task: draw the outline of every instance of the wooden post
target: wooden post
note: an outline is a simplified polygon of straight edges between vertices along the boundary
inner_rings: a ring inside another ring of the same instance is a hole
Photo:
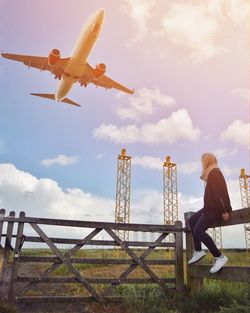
[[[13,299],[14,295],[13,284],[16,279],[18,267],[19,259],[20,254],[23,241],[23,236],[24,224],[23,222],[19,222],[18,224],[16,241],[15,245],[14,254],[13,266],[12,267],[10,284],[8,297],[9,299]],[[21,211],[23,212],[20,212],[19,217],[20,219],[25,218],[25,212]]]
[[[3,221],[1,221],[1,218],[4,218],[5,214],[5,210],[3,209],[1,209],[0,212],[0,285],[1,283],[2,270],[3,262],[3,246],[1,244],[2,233],[3,227]]]
[[[186,232],[186,259],[187,279],[187,285],[188,289],[192,292],[201,290],[203,285],[203,278],[195,278],[191,276],[190,275],[189,266],[193,266],[192,265],[188,265],[188,260],[192,257],[194,248],[193,247],[193,240],[188,221],[189,219],[195,212],[188,212],[184,213]]]
[[[2,248],[1,241],[3,226],[3,221],[0,220],[0,250]],[[2,208],[0,211],[0,219],[3,218],[4,218],[5,214],[5,209]]]
[[[176,286],[176,290],[178,291],[182,291],[184,288],[184,278],[183,259],[183,236],[182,231],[180,231],[175,233],[175,241],[176,245],[175,250],[175,255],[176,261],[175,266]],[[176,221],[175,224],[175,226],[180,227],[181,230],[182,228],[182,222],[180,221]]]
[[[11,266],[9,262],[11,252],[12,248],[11,243],[12,239],[14,222],[8,222],[6,237],[4,250],[3,253],[3,263],[1,280],[0,291],[0,295],[2,299],[7,300],[8,298],[8,293],[10,285],[11,277]],[[9,215],[11,217],[15,217],[15,212],[11,211]]]

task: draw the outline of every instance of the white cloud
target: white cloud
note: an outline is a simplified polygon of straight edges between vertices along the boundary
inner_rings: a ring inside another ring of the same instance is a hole
[[[45,178],[39,179],[29,173],[19,170],[12,164],[0,164],[0,206],[6,209],[7,213],[12,210],[19,212],[23,210],[27,216],[31,216],[53,218],[72,219],[90,221],[101,221],[114,222],[114,213],[115,203],[113,199],[106,198],[95,195],[77,188],[63,190],[55,180]],[[68,238],[82,238],[90,232],[90,229],[72,228],[74,227],[41,226],[49,236],[54,236]],[[26,224],[25,233],[28,235],[35,234]],[[106,238],[108,236],[104,234]]]
[[[179,47],[183,47],[188,50],[194,63],[202,63],[220,54],[225,53],[226,49],[223,47],[216,44],[215,38],[220,30],[220,24],[218,18],[218,14],[219,10],[218,6],[211,7],[205,2],[193,3],[172,3],[163,20],[162,25],[162,30],[155,33],[156,35],[167,37],[170,42]]]
[[[144,223],[163,224],[164,219],[163,218],[163,195],[156,190],[149,188],[144,189],[140,189],[132,192],[133,199],[131,209],[131,222],[136,223]]]
[[[225,0],[225,2],[227,5],[227,13],[234,23],[238,25],[242,25],[248,29],[249,29],[250,2],[247,0]]]
[[[155,0],[139,0],[135,1],[131,0],[124,0],[122,8],[124,12],[128,15],[135,24],[136,28],[136,35],[133,39],[134,43],[144,37],[148,30],[148,22],[150,19],[152,10],[155,4]]]
[[[173,106],[175,103],[175,99],[164,94],[156,87],[151,89],[143,87],[137,91],[136,95],[129,97],[129,103],[119,107],[117,111],[118,116],[124,119],[128,119],[139,120],[144,116],[152,115],[154,111],[158,108],[167,108]]]
[[[228,49],[217,43],[223,43],[222,35],[228,31],[226,27],[239,26],[245,27],[242,31],[249,28],[249,0],[224,0],[212,1],[206,0],[197,2],[189,1],[170,4],[162,21],[162,28],[154,31],[154,36],[167,38],[172,44],[180,48],[184,48],[189,54],[194,63],[203,63],[218,55],[228,52]]]
[[[138,157],[133,157],[132,164],[133,165],[141,166],[142,168],[152,170],[161,170],[162,172],[163,166],[163,161],[161,158],[157,157],[147,156],[140,157],[136,156]],[[187,162],[183,163],[177,163],[177,168],[178,174],[189,175],[194,173],[201,172],[201,162]],[[240,168],[230,167],[226,165],[223,165],[221,169],[223,173],[226,177],[238,177],[240,173]]]
[[[228,126],[226,130],[222,132],[221,137],[222,140],[231,140],[236,143],[240,145],[242,145],[248,148],[249,150],[250,144],[250,124],[248,123],[244,123],[244,122],[240,120],[237,120]]]
[[[80,189],[68,189],[64,190],[59,186],[57,182],[51,179],[43,178],[39,179],[27,172],[22,171],[18,169],[12,164],[0,164],[0,206],[10,210],[17,208],[24,211],[31,216],[42,216],[73,219],[100,220],[104,220],[113,221],[114,201],[110,199],[100,197],[84,191]]]
[[[213,152],[214,154],[217,158],[221,158],[230,157],[236,155],[238,152],[238,148],[235,147],[231,149],[225,148],[219,148],[217,149]]]
[[[114,207],[115,201],[112,199],[101,197],[79,189],[62,189],[55,180],[47,179],[39,179],[31,174],[18,169],[12,164],[0,164],[0,207],[4,207],[8,212],[13,209],[24,210],[27,216],[31,216],[53,218],[74,219],[90,221],[105,221],[110,222],[114,221]],[[132,192],[131,215],[131,222],[136,223],[142,223],[163,224],[163,194],[157,190],[151,189],[140,189]],[[179,219],[183,221],[184,212],[191,211],[196,211],[202,207],[204,197],[179,193]],[[74,228],[41,226],[49,236],[53,236],[75,238],[82,238],[87,234],[87,230],[77,230]],[[233,226],[223,239],[224,246],[231,247],[235,247],[244,246],[244,233],[242,227],[242,233]],[[238,180],[230,180],[228,183],[229,192],[232,203],[234,209],[239,209],[241,206]],[[26,229],[25,233],[29,232],[31,229]],[[237,234],[237,241],[234,239]],[[105,239],[108,236],[104,235]]]
[[[162,170],[163,165],[163,161],[160,158],[156,157],[146,156],[142,156],[144,157],[133,157],[132,161],[132,165],[138,165],[146,169],[153,169]]]
[[[246,102],[249,103],[250,97],[250,90],[248,89],[238,88],[233,89],[231,90],[231,94],[238,96],[240,99],[248,101]]]
[[[240,174],[240,168],[230,167],[226,165],[223,165],[222,167],[222,171],[225,176],[228,177],[232,177],[232,176],[236,178],[236,177],[238,178]]]
[[[139,127],[135,125],[131,125],[119,127],[113,124],[102,124],[92,132],[95,138],[107,140],[117,143],[133,143],[138,142],[147,144],[172,143],[178,140],[187,140],[194,141],[198,140],[200,136],[200,132],[199,128],[195,128],[189,115],[186,109],[181,109],[173,113],[166,119],[162,119],[155,124],[151,123],[146,123]]]
[[[158,39],[159,36],[168,39],[170,43],[188,52],[194,63],[203,63],[218,55],[224,54],[229,51],[225,46],[227,42],[224,38],[226,33],[233,27],[241,27],[240,32],[244,32],[249,29],[250,11],[250,4],[248,0],[221,0],[213,1],[209,0],[197,1],[190,0],[177,2],[165,1],[156,4],[156,0],[123,0],[123,10],[131,19],[134,23],[136,30],[132,39],[128,45],[145,37],[152,36]],[[158,56],[167,55],[165,49],[159,49]]]
[[[178,195],[179,206],[181,215],[184,215],[185,211],[186,212],[192,211],[195,212],[202,208],[203,204],[203,196],[197,196],[189,194],[185,194],[181,192],[179,192]],[[184,222],[184,217],[183,220]]]
[[[132,194],[133,198],[133,210],[130,215],[133,217],[133,222],[148,223],[163,224],[164,220],[163,199],[163,194],[157,190],[148,188],[144,188],[146,189],[141,189],[137,190]],[[202,207],[203,197],[198,197],[191,195],[183,194],[179,192],[178,195],[179,219],[184,223],[184,212],[192,211],[196,211]]]
[[[162,170],[163,168],[163,160],[158,157],[146,156],[142,156],[144,157],[133,157],[132,164],[134,165],[138,165],[146,169],[151,169]],[[201,166],[199,162],[185,162],[187,163],[183,163],[177,164],[177,169],[178,173],[184,174],[191,174],[200,170]]]
[[[213,153],[217,158],[222,158],[226,157],[228,152],[227,148],[220,148],[216,149]]]
[[[105,157],[105,154],[99,153],[101,154],[96,155],[97,160],[98,159],[101,159]]]
[[[68,156],[60,154],[58,156],[52,159],[45,159],[41,161],[41,164],[46,167],[49,167],[56,164],[61,166],[65,166],[70,165],[76,163],[79,159],[79,157],[75,156]]]
[[[177,167],[178,171],[179,172],[183,174],[191,174],[196,172],[200,170],[201,172],[201,163],[199,162],[185,162],[187,163],[182,163],[178,165],[177,163]]]
[[[228,190],[231,202],[233,209],[234,210],[242,208],[241,198],[240,193],[239,180],[237,179],[228,179],[227,182]],[[240,174],[239,171],[238,174]]]

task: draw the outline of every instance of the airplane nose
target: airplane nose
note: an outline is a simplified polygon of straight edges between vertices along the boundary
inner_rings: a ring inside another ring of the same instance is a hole
[[[98,12],[98,17],[102,19],[103,19],[105,14],[105,11],[102,7]]]

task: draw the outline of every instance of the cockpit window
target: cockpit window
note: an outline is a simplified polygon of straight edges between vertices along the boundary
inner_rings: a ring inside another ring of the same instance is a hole
[[[93,32],[96,33],[98,32],[100,25],[101,24],[95,23],[92,29]]]

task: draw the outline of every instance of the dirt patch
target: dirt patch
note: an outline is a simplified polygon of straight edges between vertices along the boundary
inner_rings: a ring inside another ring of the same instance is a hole
[[[61,313],[65,312],[78,313],[89,313],[86,310],[85,306],[81,304],[77,304],[57,303],[28,303],[17,304],[17,313]]]
[[[124,308],[121,304],[107,304],[107,305],[92,303],[94,304],[90,304],[86,305],[86,313],[105,313],[103,312],[112,313],[126,313],[126,312]]]
[[[0,248],[0,274],[2,272],[3,260],[3,251],[1,247]]]

